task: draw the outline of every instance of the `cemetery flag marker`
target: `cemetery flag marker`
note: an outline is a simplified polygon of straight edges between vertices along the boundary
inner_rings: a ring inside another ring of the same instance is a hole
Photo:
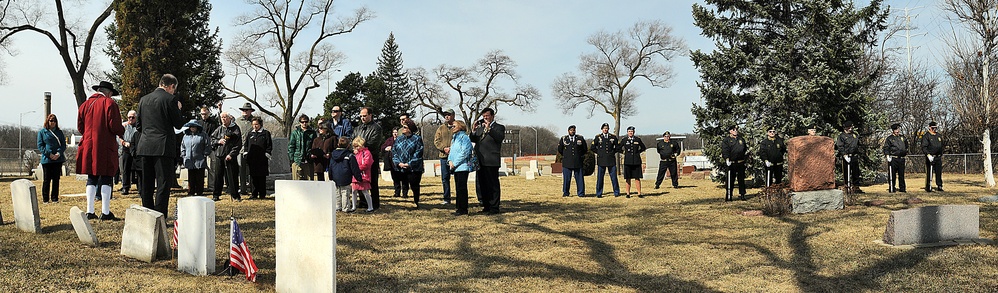
[[[229,253],[231,267],[238,269],[246,274],[247,281],[255,282],[258,270],[243,237],[236,221],[233,216],[231,223],[231,230],[230,255]]]

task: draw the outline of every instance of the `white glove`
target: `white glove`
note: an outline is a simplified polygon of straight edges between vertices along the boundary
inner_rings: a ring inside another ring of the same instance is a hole
[[[766,160],[765,163],[766,167],[772,167],[773,164],[770,161]]]
[[[271,154],[265,154],[268,161],[271,160],[271,156],[272,158]]]
[[[844,155],[844,157],[843,155],[844,159],[847,163],[851,162],[851,159],[849,155]]]
[[[887,155],[889,156],[886,156],[887,161],[889,162],[893,161],[892,160],[891,156]]]
[[[731,166],[731,162],[732,163],[730,159],[728,159],[727,161],[726,159],[726,164],[727,166]]]
[[[930,162],[933,162],[934,160],[934,156],[930,154],[928,154],[927,157]]]

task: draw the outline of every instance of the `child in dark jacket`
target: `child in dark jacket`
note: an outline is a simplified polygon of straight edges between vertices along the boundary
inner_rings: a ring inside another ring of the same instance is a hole
[[[336,149],[332,151],[329,166],[329,179],[334,182],[336,187],[337,201],[339,204],[338,211],[351,212],[355,211],[357,205],[356,198],[351,198],[352,190],[351,183],[353,179],[362,177],[358,166],[356,158],[352,151],[349,147],[350,143],[349,139],[345,137],[340,137],[337,142]]]

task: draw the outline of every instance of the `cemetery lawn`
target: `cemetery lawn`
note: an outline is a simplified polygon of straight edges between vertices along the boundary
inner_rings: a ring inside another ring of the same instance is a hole
[[[391,198],[390,185],[382,181],[382,209],[372,213],[337,213],[337,290],[345,292],[465,291],[540,292],[914,292],[994,292],[998,286],[998,247],[989,245],[910,249],[886,247],[873,242],[882,238],[890,211],[909,208],[903,200],[914,195],[926,201],[918,205],[980,204],[981,238],[995,239],[998,214],[995,204],[978,203],[977,198],[996,193],[983,187],[983,176],[944,174],[947,192],[926,193],[918,188],[925,178],[909,173],[907,194],[886,194],[886,184],[863,187],[867,193],[855,197],[859,203],[880,198],[888,203],[880,207],[848,206],[843,210],[781,217],[741,216],[742,211],[762,208],[755,188],[750,191],[750,200],[724,203],[722,186],[705,180],[681,179],[682,189],[653,189],[653,182],[644,182],[644,198],[614,198],[607,181],[608,198],[561,197],[561,178],[546,176],[530,182],[520,177],[502,178],[502,215],[475,215],[478,206],[472,191],[471,216],[452,217],[453,205],[442,205],[439,178],[423,178],[423,208],[413,211],[411,199]],[[97,248],[80,244],[67,215],[71,206],[85,207],[85,197],[63,197],[61,203],[40,205],[43,234],[22,233],[13,226],[9,177],[0,182],[0,207],[5,225],[0,226],[0,292],[76,291],[87,292],[232,292],[273,291],[275,281],[274,200],[218,201],[216,218],[217,268],[228,258],[229,211],[235,214],[260,271],[256,285],[239,276],[191,276],[176,270],[176,259],[145,263],[119,255],[123,222],[91,222],[101,242]],[[141,203],[136,195],[119,196],[111,208],[121,218],[129,205]],[[62,194],[83,193],[83,182],[63,176]],[[171,211],[185,191],[174,190]],[[585,183],[590,196],[595,186],[592,175]]]

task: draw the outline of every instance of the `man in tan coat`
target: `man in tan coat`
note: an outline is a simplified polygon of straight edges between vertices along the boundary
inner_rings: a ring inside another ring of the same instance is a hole
[[[443,194],[443,204],[450,204],[451,193],[450,190],[450,170],[446,167],[452,139],[452,133],[450,129],[453,125],[455,113],[453,109],[448,109],[443,112],[444,118],[444,122],[437,130],[434,137],[434,144],[439,153],[441,177],[442,178]]]

